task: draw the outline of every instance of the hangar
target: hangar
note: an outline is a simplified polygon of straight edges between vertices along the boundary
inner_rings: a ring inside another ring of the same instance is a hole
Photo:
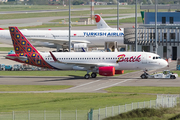
[[[175,6],[174,8],[172,7],[166,6],[160,7],[158,5],[158,9],[160,8],[164,9],[164,7],[169,10],[169,12],[158,12],[157,15],[157,29],[158,37],[157,41],[158,45],[157,54],[158,54],[163,58],[168,59],[166,58],[171,58],[172,60],[176,60],[179,56],[180,58],[180,52],[176,52],[180,50],[180,13],[179,11],[171,12],[168,8],[174,9],[177,7]],[[154,6],[149,6],[151,7],[144,7],[146,8],[148,12],[145,11],[143,15],[144,15],[144,24],[138,26],[137,31],[137,43],[138,51],[155,52],[155,12],[149,12],[149,9],[154,9]],[[126,44],[134,46],[135,44],[135,29],[133,28],[125,28],[124,31],[124,44]],[[143,8],[144,9],[142,6],[141,9]]]

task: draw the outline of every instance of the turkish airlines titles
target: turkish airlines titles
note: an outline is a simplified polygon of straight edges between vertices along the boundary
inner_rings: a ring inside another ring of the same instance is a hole
[[[83,32],[84,34],[84,36],[108,36],[106,37],[111,36],[124,36],[124,33],[114,32]]]

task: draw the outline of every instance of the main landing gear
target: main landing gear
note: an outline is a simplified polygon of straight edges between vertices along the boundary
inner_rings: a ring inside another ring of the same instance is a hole
[[[92,78],[96,78],[97,74],[93,72],[91,75]],[[85,79],[89,79],[90,78],[90,74],[86,74],[84,77]]]

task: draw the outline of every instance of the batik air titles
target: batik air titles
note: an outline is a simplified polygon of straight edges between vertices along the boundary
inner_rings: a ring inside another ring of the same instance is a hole
[[[111,29],[99,15],[95,15],[97,19],[98,17],[97,25],[97,29],[93,30],[71,30],[71,43],[74,44],[82,43],[87,44],[88,47],[103,47],[106,41],[111,42],[117,41],[118,45],[123,45],[124,43],[124,29],[119,30],[113,29]],[[67,30],[32,30],[22,29],[24,30],[20,30],[23,34],[28,40],[31,40],[31,43],[35,46],[40,46],[51,47],[56,48],[61,46],[62,47],[68,47],[69,37],[69,31]],[[0,30],[0,42],[3,43],[12,44],[10,34],[8,30]]]
[[[143,52],[43,52],[43,53],[36,50],[36,49],[26,38],[18,29],[17,27],[10,27],[9,29],[11,34],[13,46],[14,46],[15,54],[11,54],[6,56],[6,58],[15,61],[41,67],[60,70],[78,70],[87,71],[87,73],[84,77],[89,80],[91,72],[91,78],[95,78],[97,74],[104,76],[113,76],[113,75],[121,73],[121,70],[142,70],[155,69],[162,68],[167,66],[167,62],[159,57],[159,55],[153,53]],[[153,59],[156,58],[158,59]]]

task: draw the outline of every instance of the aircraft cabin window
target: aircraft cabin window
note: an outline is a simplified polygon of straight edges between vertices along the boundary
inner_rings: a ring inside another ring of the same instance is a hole
[[[155,57],[152,58],[155,59]]]

